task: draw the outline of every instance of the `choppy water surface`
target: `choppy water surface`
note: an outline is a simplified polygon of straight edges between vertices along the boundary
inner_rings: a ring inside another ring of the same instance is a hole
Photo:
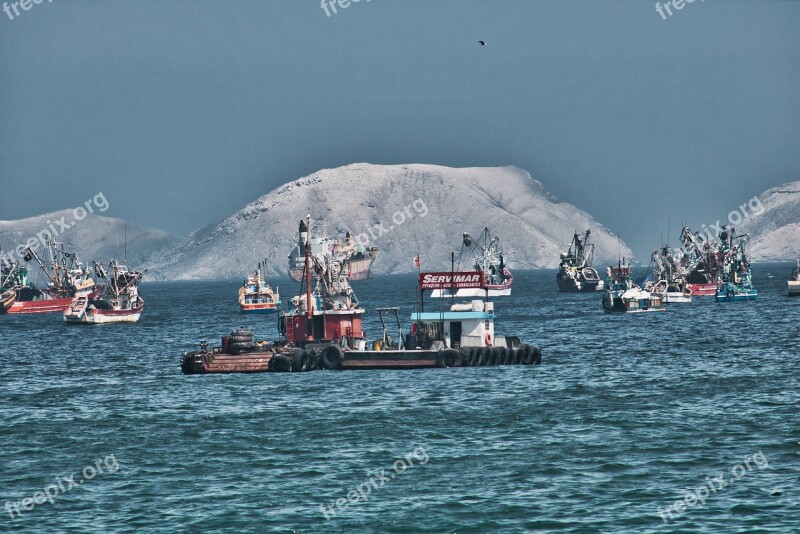
[[[65,326],[59,316],[0,317],[0,503],[13,505],[47,488],[55,496],[12,520],[7,509],[0,520],[0,531],[173,531],[428,532],[622,531],[789,532],[800,530],[800,431],[798,393],[800,366],[800,300],[785,297],[786,264],[757,266],[754,279],[761,293],[757,302],[716,304],[711,297],[671,306],[667,312],[629,316],[604,316],[598,295],[557,294],[554,271],[515,273],[514,297],[496,300],[498,333],[514,334],[543,348],[543,364],[535,367],[192,376],[180,374],[179,356],[203,338],[214,340],[240,324],[252,327],[259,338],[276,336],[273,317],[242,317],[236,309],[237,282],[143,284],[146,311],[139,325]],[[354,285],[365,307],[401,306],[406,324],[414,302],[414,277],[380,277]],[[657,513],[691,493],[701,496],[710,495],[665,523]],[[297,285],[283,280],[280,290],[286,301]],[[378,336],[374,314],[370,314],[368,334]],[[326,518],[320,504],[337,513]],[[722,474],[726,487],[712,480]]]

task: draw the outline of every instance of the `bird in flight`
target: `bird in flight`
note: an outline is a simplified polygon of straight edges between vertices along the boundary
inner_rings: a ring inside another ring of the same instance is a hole
[[[485,41],[482,40],[478,41],[481,46],[484,46],[488,43]]]

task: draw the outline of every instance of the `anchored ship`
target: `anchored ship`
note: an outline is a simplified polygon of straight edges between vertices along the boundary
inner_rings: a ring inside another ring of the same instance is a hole
[[[467,233],[462,234],[462,245],[458,261],[459,267],[465,250],[472,251],[474,255],[473,273],[477,272],[483,274],[483,285],[479,287],[463,287],[459,288],[447,287],[433,290],[431,296],[435,298],[454,297],[485,297],[506,296],[510,295],[513,282],[513,277],[506,265],[501,246],[499,237],[491,237],[489,230],[486,226],[477,242]]]
[[[260,268],[263,265],[260,263],[253,275],[247,277],[238,293],[238,300],[241,312],[248,314],[254,314],[275,313],[279,308],[281,304],[277,286],[274,291],[266,282]]]
[[[798,259],[796,265],[793,270],[789,280],[787,281],[788,293],[789,296],[800,296],[800,259]]]
[[[557,278],[557,282],[560,292],[590,292],[603,290],[604,284],[597,272],[592,266],[594,244],[589,243],[590,230],[587,230],[583,238],[575,232],[567,252],[560,255],[561,261]]]
[[[101,262],[94,262],[95,276],[99,279],[105,280],[105,284],[96,284],[93,291],[89,294],[76,296],[63,314],[65,322],[69,324],[88,324],[133,323],[138,322],[144,307],[144,301],[139,294],[138,286],[146,271],[131,271],[125,266],[114,260],[109,261],[110,276]]]
[[[87,296],[95,289],[91,270],[80,262],[74,253],[66,250],[63,243],[53,241],[47,236],[45,240],[50,261],[44,262],[31,247],[25,248],[24,259],[27,262],[35,261],[40,271],[47,279],[47,286],[41,289],[37,288],[35,284],[29,282],[27,269],[20,266],[16,268],[16,300],[7,310],[8,314],[63,313],[77,296]]]
[[[605,291],[602,303],[604,311],[608,313],[636,313],[660,311],[666,310],[661,297],[644,290],[632,281],[630,265],[623,261],[616,267],[608,267],[607,273],[608,275],[605,287]]]
[[[350,232],[346,232],[344,239],[339,239],[327,236],[326,225],[322,224],[322,235],[312,236],[311,219],[309,214],[306,220],[300,221],[300,227],[295,244],[288,256],[288,271],[291,278],[296,281],[302,281],[304,274],[306,247],[310,248],[310,254],[321,262],[325,256],[330,256],[334,262],[341,264],[347,263],[346,274],[350,280],[364,280],[371,277],[371,266],[379,254],[379,249],[375,247],[369,247],[359,244]],[[302,238],[301,234],[308,237]]]

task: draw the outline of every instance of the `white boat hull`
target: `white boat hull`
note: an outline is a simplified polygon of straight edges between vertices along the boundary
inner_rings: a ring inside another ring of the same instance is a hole
[[[63,313],[64,321],[69,324],[102,324],[125,323],[134,323],[138,322],[144,307],[144,303],[141,299],[138,306],[134,308],[122,310],[114,309],[101,309],[95,308],[87,302],[86,297],[79,297],[74,299],[72,305]]]
[[[800,281],[789,281],[787,282],[788,288],[788,295],[791,296],[800,296]]]

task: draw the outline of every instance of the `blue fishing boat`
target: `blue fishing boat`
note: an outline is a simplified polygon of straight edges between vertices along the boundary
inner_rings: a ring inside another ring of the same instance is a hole
[[[751,268],[745,253],[745,246],[750,237],[746,234],[736,237],[735,230],[731,228],[730,230],[723,230],[720,236],[722,243],[724,258],[721,281],[717,288],[715,299],[718,302],[745,301],[756,299],[758,293],[752,282],[752,275]]]

